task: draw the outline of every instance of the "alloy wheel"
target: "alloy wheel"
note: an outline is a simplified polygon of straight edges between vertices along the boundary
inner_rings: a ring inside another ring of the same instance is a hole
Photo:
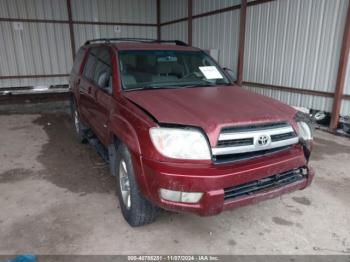
[[[131,206],[130,186],[130,182],[129,180],[128,173],[125,160],[123,158],[120,162],[119,169],[119,182],[122,198],[124,204],[127,209],[129,210]]]
[[[75,128],[77,133],[79,134],[80,130],[79,122],[79,118],[77,110],[75,110],[74,115],[74,122]]]

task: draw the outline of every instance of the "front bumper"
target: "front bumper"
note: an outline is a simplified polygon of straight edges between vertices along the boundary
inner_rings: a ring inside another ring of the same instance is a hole
[[[147,184],[149,194],[148,198],[157,205],[167,210],[196,213],[199,215],[206,216],[218,214],[224,210],[258,202],[262,200],[273,198],[283,194],[307,187],[312,182],[314,175],[313,170],[307,166],[307,172],[301,180],[281,186],[273,187],[247,195],[241,196],[228,200],[224,200],[224,189],[229,187],[236,186],[268,177],[301,167],[305,167],[307,165],[303,151],[300,147],[295,147],[288,151],[269,156],[262,159],[251,160],[243,162],[223,165],[205,164],[171,163],[159,162],[144,158],[142,158],[142,165]],[[159,193],[160,188],[186,192],[202,192],[204,193],[200,201],[195,204],[182,203],[169,201],[160,198]]]

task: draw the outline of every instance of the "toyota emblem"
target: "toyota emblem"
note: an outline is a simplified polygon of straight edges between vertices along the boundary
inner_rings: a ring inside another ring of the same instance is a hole
[[[260,135],[257,140],[257,145],[261,146],[265,146],[269,144],[270,142],[270,137],[267,135]]]

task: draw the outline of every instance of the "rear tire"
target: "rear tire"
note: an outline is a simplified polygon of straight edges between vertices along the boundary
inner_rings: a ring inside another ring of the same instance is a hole
[[[116,172],[115,170],[117,185],[117,193],[119,200],[120,205],[123,216],[130,226],[135,227],[145,225],[154,222],[159,212],[159,209],[143,197],[140,192],[137,184],[130,154],[128,150],[125,145],[122,144],[118,146],[117,151],[115,164]]]
[[[80,143],[86,143],[87,141],[86,135],[87,129],[83,123],[81,122],[77,108],[75,102],[72,102],[71,110],[73,123],[74,128],[75,132],[77,138]]]

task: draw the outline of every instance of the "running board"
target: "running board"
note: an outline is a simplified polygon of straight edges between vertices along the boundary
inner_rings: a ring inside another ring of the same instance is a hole
[[[97,152],[108,165],[109,162],[108,151],[102,144],[98,139],[98,138],[91,133],[89,132],[90,133],[86,135],[89,144],[94,147]]]

